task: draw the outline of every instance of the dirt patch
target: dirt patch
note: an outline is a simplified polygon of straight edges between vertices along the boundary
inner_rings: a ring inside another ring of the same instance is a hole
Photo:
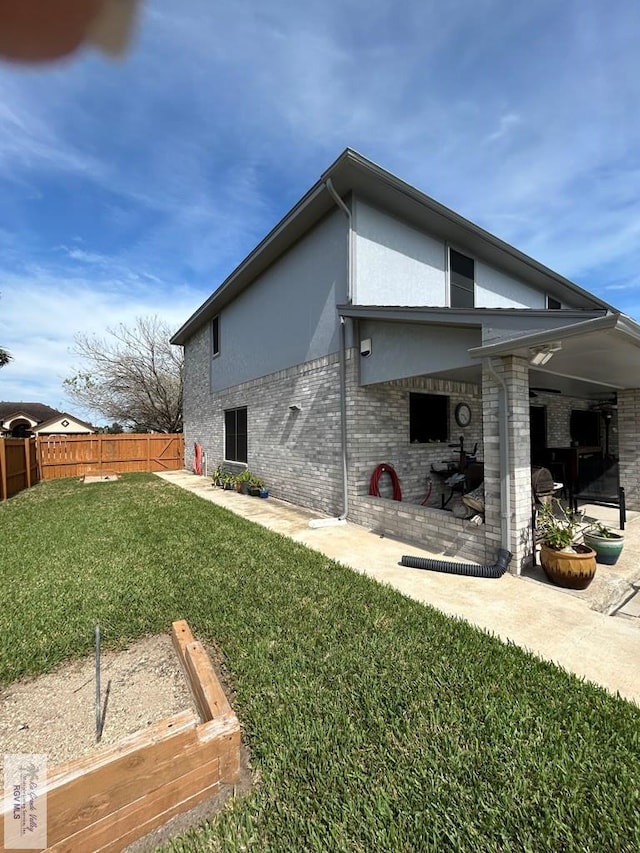
[[[122,652],[104,651],[102,655],[101,676],[103,720],[103,730],[100,742],[96,742],[95,685],[95,658],[91,656],[82,660],[66,663],[50,673],[34,678],[21,680],[0,691],[0,754],[22,752],[46,753],[49,770],[61,763],[114,744],[125,736],[176,713],[194,707],[169,635],[160,635],[138,641]]]
[[[95,734],[95,658],[90,656],[82,660],[65,663],[49,674],[21,680],[0,691],[0,762],[5,753],[28,752],[47,754],[48,772],[63,762],[91,753],[95,753],[131,734],[174,714],[195,707],[169,635],[161,635],[137,641],[124,651],[105,651],[102,655],[102,707],[105,711],[102,738],[97,744]],[[215,817],[231,797],[242,796],[250,790],[253,780],[248,750],[241,744],[240,755],[240,775],[236,784],[222,784],[219,793],[173,819],[128,847],[126,853],[148,853],[185,831]],[[234,696],[218,650],[210,645],[207,650],[219,680],[232,706]]]

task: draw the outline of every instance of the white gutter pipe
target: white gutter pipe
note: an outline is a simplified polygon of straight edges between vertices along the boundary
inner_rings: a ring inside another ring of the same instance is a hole
[[[488,357],[486,361],[488,369],[500,387],[498,392],[499,450],[500,481],[501,517],[501,526],[502,548],[510,552],[511,536],[511,512],[509,470],[510,459],[507,427],[508,409],[508,390],[504,379],[495,370],[491,357]],[[521,575],[521,567],[516,565],[516,575]]]
[[[310,519],[309,528],[316,528],[346,524],[346,519],[348,512],[348,476],[347,453],[346,368],[346,322],[344,317],[340,315],[340,401],[341,423],[341,454],[343,493],[342,500],[342,512],[337,518]],[[348,218],[348,252],[347,301],[351,304],[353,289],[353,240],[352,213],[334,188],[330,178],[325,181],[325,186],[336,203]]]

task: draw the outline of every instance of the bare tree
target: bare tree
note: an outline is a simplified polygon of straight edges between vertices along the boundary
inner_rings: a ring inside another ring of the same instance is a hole
[[[182,411],[184,362],[182,349],[169,344],[171,329],[156,316],[138,318],[132,328],[121,324],[115,329],[107,329],[108,337],[102,337],[80,334],[75,337],[74,352],[85,360],[84,370],[64,381],[66,393],[79,405],[100,414],[107,419],[130,426],[139,431],[182,432]]]

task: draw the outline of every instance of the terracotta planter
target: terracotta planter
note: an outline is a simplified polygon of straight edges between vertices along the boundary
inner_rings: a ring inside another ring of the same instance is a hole
[[[549,580],[560,587],[579,590],[586,589],[592,581],[596,571],[596,552],[585,545],[574,545],[572,552],[557,551],[543,544],[540,553],[540,562]]]
[[[610,537],[603,537],[593,533],[585,532],[584,537],[585,544],[596,552],[596,561],[601,564],[610,565],[615,565],[622,551],[624,543],[624,539],[622,534],[614,534]]]

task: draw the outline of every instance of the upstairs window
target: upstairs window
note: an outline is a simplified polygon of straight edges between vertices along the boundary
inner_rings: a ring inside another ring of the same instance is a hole
[[[453,249],[449,249],[449,256],[450,308],[473,308],[475,303],[474,297],[475,275],[475,263],[473,259]]]
[[[449,414],[449,397],[442,395],[410,393],[409,397],[410,413],[410,443],[446,442],[448,438]]]
[[[225,410],[225,460],[246,463],[247,459],[248,436],[247,435],[247,407]]]
[[[552,309],[557,310],[561,309],[561,302],[551,296],[547,295],[546,300],[546,309]]]
[[[219,328],[219,314],[212,319],[211,325],[212,358],[218,355],[220,351]]]

